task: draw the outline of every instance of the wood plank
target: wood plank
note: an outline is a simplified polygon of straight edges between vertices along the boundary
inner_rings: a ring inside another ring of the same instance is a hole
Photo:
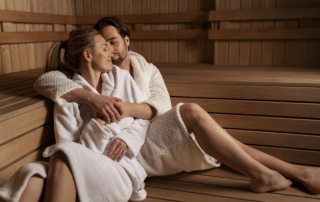
[[[99,0],[99,7],[100,11],[99,9],[100,15],[107,15],[107,0]],[[78,15],[76,16],[80,16],[82,15]]]
[[[270,66],[272,65],[273,57],[273,48],[274,44],[272,40],[267,40],[262,42],[262,53],[261,62],[261,66]],[[268,9],[271,8],[275,8],[276,4],[276,0],[267,0],[269,1],[265,1],[264,8]],[[268,21],[264,21],[263,24],[263,28],[274,28],[274,21],[270,20]]]
[[[132,14],[120,15],[116,15],[126,24],[140,24],[144,23],[148,24],[155,23],[178,23],[195,22],[199,22],[208,21],[207,12],[197,12],[193,13],[177,13],[155,14],[146,14],[136,15]],[[77,16],[76,19],[76,24],[79,25],[95,24],[101,17],[102,16]],[[113,15],[112,11],[108,11],[108,15],[106,16],[111,16]],[[109,7],[109,3],[108,1],[108,5]],[[110,9],[112,8],[107,8]]]
[[[215,65],[227,65],[228,63],[229,41],[216,41],[215,44],[217,51],[216,50],[214,54],[218,54],[215,57]],[[230,2],[228,1],[220,0],[217,8],[219,10],[229,10],[230,6]],[[224,21],[219,23],[219,29],[224,30],[229,29],[230,23],[229,21]],[[211,33],[210,31],[215,31],[218,29],[213,29],[215,30],[209,30],[209,34],[210,33]],[[209,37],[208,39],[210,39]],[[218,1],[217,2],[218,4]]]
[[[170,40],[169,43],[169,62],[178,62],[178,40]],[[178,0],[170,0],[169,3],[169,13],[178,13]],[[178,28],[178,24],[174,23],[170,23],[169,28],[169,30],[177,30]]]
[[[240,41],[239,48],[239,65],[246,65],[246,66],[250,65],[250,41],[248,40],[244,41]],[[241,5],[241,10],[252,9],[253,2],[251,1],[253,0],[242,0]],[[250,29],[251,27],[251,23],[250,21],[248,22],[241,22],[240,24],[240,28],[243,29]]]
[[[316,166],[320,166],[320,161],[319,163],[320,156],[320,152],[318,151],[299,150],[295,149],[289,149],[272,147],[256,146],[251,146],[254,148],[262,151],[266,153],[275,157],[291,163],[309,165]]]
[[[251,192],[249,181],[249,178],[223,165],[222,167],[218,168],[211,169],[206,171],[199,171],[188,173],[181,173],[176,175],[170,176],[165,176],[160,178],[170,179],[185,182],[190,182],[195,183],[206,184],[210,185],[247,190],[249,194],[259,195]],[[319,195],[313,195],[303,188],[289,187],[287,190],[277,191],[278,192],[260,194],[265,198],[257,201],[265,200],[270,201],[275,201],[273,200],[268,200],[269,197],[273,198],[274,197],[281,197],[286,198],[286,196],[293,197],[297,198],[292,200],[315,199],[320,199]],[[313,201],[315,200],[310,200]]]
[[[132,14],[140,15],[141,13],[141,0],[132,0]],[[135,41],[134,44],[134,51],[140,54],[142,54],[142,42],[140,41]],[[142,24],[134,24],[134,30],[142,30],[143,26]]]
[[[11,73],[12,71],[11,54],[10,50],[10,46],[8,45],[2,45],[0,46],[1,50],[2,64],[3,72],[4,74]]]
[[[286,101],[309,102],[320,102],[319,93],[318,89],[298,87],[283,87],[261,86],[253,86],[239,85],[235,86],[229,85],[200,84],[176,84],[166,83],[169,92],[171,96],[199,97],[216,98],[234,99],[263,100]],[[208,90],[213,89],[215,90]]]
[[[230,180],[226,180],[217,178],[198,176],[193,176],[185,174],[181,174],[176,177],[161,179],[157,178],[147,179],[146,184],[147,187],[152,187],[172,190],[177,191],[182,191],[188,193],[193,193],[202,194],[208,196],[224,197],[234,199],[250,201],[262,201],[266,202],[273,201],[280,201],[292,202],[290,201],[300,202],[303,198],[292,196],[285,196],[278,194],[274,193],[270,193],[258,194],[254,193],[250,190],[245,189],[242,187],[248,187],[249,183],[248,181]],[[226,186],[221,186],[212,181],[215,179],[218,181],[222,181],[231,183],[235,183],[234,187]],[[306,201],[318,201],[315,199],[306,199]],[[185,181],[184,178],[189,178],[188,183],[186,179]],[[191,181],[190,179],[194,180],[195,182]],[[229,194],[232,193],[232,195]]]
[[[275,8],[264,9],[242,10],[231,10],[229,11],[225,10],[209,11],[209,21],[230,21],[247,20],[251,21],[252,20],[265,20],[288,19],[305,19],[320,18],[320,8],[316,7],[314,8],[308,7],[310,8]]]
[[[207,39],[208,33],[206,30],[152,30],[150,31],[132,31],[130,36],[131,40],[172,40],[179,39],[183,40],[192,39]]]
[[[228,129],[227,132],[235,138],[242,142],[246,144],[254,145],[269,146],[275,147],[290,148],[310,150],[320,150],[320,136],[298,134],[284,133],[266,132],[256,131],[238,130]]]
[[[47,161],[50,159],[42,157],[42,153],[47,146],[50,146],[48,145],[45,146],[40,148],[41,149],[36,150],[24,157],[11,164],[3,169],[0,170],[0,186],[3,186],[7,180],[9,180],[20,167],[27,163],[33,162],[36,161]]]
[[[4,100],[0,101],[0,109],[3,108],[13,105],[17,103],[26,101],[26,100],[30,99],[39,95],[38,93],[33,91],[33,92],[28,93],[23,96],[13,97],[12,97],[9,99]]]
[[[205,195],[193,193],[184,192],[172,190],[150,187],[146,186],[148,187],[145,188],[147,192],[149,197],[153,197],[161,199],[178,201],[185,202],[192,202],[196,201],[201,202],[215,201],[234,202],[239,202],[240,200],[228,198],[212,196]]]
[[[316,39],[320,38],[320,28],[306,28],[294,29],[289,28],[285,29],[257,29],[245,30],[247,29],[239,30],[209,30],[209,39],[217,39],[221,40],[226,39],[232,40],[233,39],[242,39],[240,40],[251,39],[255,40],[258,39]]]
[[[0,109],[1,114],[0,119],[0,121],[2,121],[21,115],[28,112],[36,109],[42,107],[49,105],[53,105],[53,103],[52,101],[48,99],[44,99],[42,96],[38,96],[28,100]]]
[[[187,43],[187,62],[190,63],[195,63],[196,61],[196,41],[194,40],[188,40]],[[197,5],[196,0],[188,0],[187,3],[187,11],[188,13],[192,13],[197,11]],[[188,25],[188,29],[200,29],[203,27],[198,27],[196,23],[191,23]],[[161,25],[160,26],[161,28]]]
[[[53,123],[44,126],[36,129],[21,136],[7,143],[0,146],[0,150],[3,155],[0,156],[0,169],[29,153],[42,146],[43,145],[48,143],[54,140],[54,132]]]
[[[0,21],[5,22],[10,22],[31,23],[52,24],[68,24],[70,23],[75,24],[77,19],[73,16],[68,16],[52,14],[39,13],[27,12],[22,11],[4,10],[0,10]]]
[[[169,62],[169,42],[164,40],[161,40],[159,43],[159,61],[162,62]],[[159,3],[160,7],[159,12],[162,13],[168,13],[169,11],[169,7],[168,9],[169,3],[168,5],[168,0],[160,0]],[[160,24],[159,27],[160,30],[169,30],[169,25],[167,24]],[[188,49],[190,50],[189,46]]]
[[[48,123],[52,121],[53,117],[53,105],[49,105],[49,106],[42,107],[28,112],[4,121],[0,122],[1,129],[0,134],[0,144],[1,144],[10,140],[20,135],[29,131],[46,123]],[[19,127],[11,127],[17,124],[18,123],[19,123]],[[34,117],[31,120],[30,117]]]
[[[0,44],[11,44],[20,43],[37,42],[54,41],[65,40],[68,36],[69,33],[67,32],[58,32],[60,33],[52,32],[32,32],[28,33],[24,32],[19,32],[11,33],[1,32],[0,35]]]
[[[319,129],[320,120],[306,119],[281,118],[268,117],[256,116],[238,115],[216,114],[209,113],[214,120],[222,127],[228,129],[256,130],[261,131],[279,132],[294,133],[306,134],[313,135],[320,135],[320,127]]]
[[[107,4],[108,6],[107,5],[108,11],[108,15],[115,15],[115,8],[116,10],[115,6],[116,2],[115,4],[115,0],[108,0]],[[98,21],[99,20],[94,20],[95,22],[93,24]],[[86,23],[88,24],[92,24],[93,23]],[[82,21],[84,18],[81,18]],[[133,1],[131,0],[130,0],[131,2]],[[78,19],[77,20],[78,22]]]
[[[142,41],[142,54],[146,60],[147,61],[151,61],[151,49],[150,45],[151,45],[150,41]],[[142,0],[141,3],[141,13],[144,14],[150,14],[151,10],[151,1],[149,0]],[[143,26],[143,30],[150,30],[150,25],[148,24],[144,24]]]
[[[0,93],[0,104],[3,101],[15,98],[19,96],[33,92],[34,92],[34,89],[32,87],[28,87],[30,88],[26,88],[18,91],[11,92],[10,94],[5,94],[1,95]]]
[[[231,40],[233,41],[229,41],[228,56],[228,65],[238,65],[239,63],[239,41],[235,40]],[[241,6],[241,1],[239,0],[231,0],[230,3],[230,10],[240,10]],[[229,23],[229,28],[232,29],[240,29],[240,23],[238,22],[234,22],[234,21]]]
[[[253,40],[255,41],[251,41],[250,51],[251,49],[250,56],[250,65],[253,66],[260,66],[261,64],[261,56],[262,46],[262,42],[257,40]],[[260,9],[261,9],[265,6],[263,6],[263,1],[261,0],[256,0],[252,2],[253,4],[252,6],[253,10]],[[263,25],[261,21],[253,21],[252,24],[252,28],[255,29],[261,29]]]
[[[256,115],[262,116],[283,117],[301,118],[320,119],[320,104],[306,103],[282,102],[256,101],[233,100],[221,99],[209,99],[193,98],[175,97],[171,97],[171,101],[173,106],[174,106],[180,102],[187,103],[196,103],[208,112],[216,113],[231,114]]]
[[[159,41],[151,41],[150,45],[151,55],[151,61],[149,62],[158,62],[160,61],[159,48]],[[159,12],[159,0],[151,0],[150,3],[150,13],[154,14],[158,14]],[[149,26],[151,27],[150,28],[151,32],[159,32],[156,30],[159,30],[159,24],[153,24]],[[131,35],[131,39],[132,38],[133,35]]]

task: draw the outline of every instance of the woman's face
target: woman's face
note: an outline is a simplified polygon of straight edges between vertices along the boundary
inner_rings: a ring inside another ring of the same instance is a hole
[[[94,51],[92,55],[92,68],[99,71],[103,72],[107,72],[112,70],[112,55],[113,57],[112,50],[113,52],[112,47],[108,46],[108,45],[104,39],[101,35],[96,35],[94,38],[95,44]]]

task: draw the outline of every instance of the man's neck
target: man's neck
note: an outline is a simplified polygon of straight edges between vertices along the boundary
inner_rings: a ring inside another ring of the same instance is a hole
[[[132,77],[134,77],[133,72],[133,68],[131,64],[131,59],[130,61],[129,53],[128,55],[124,61],[119,65],[119,68],[129,71],[129,73],[130,73]]]

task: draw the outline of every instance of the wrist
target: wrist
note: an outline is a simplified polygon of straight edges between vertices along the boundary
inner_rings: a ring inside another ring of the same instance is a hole
[[[91,102],[92,103],[94,99],[95,93],[94,93],[90,91],[86,91],[88,92],[84,94],[83,97],[83,103],[91,106]]]

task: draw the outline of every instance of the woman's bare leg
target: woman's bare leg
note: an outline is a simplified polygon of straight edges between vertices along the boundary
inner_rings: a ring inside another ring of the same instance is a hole
[[[250,178],[251,188],[255,192],[260,192],[258,193],[287,189],[292,183],[277,172],[268,168],[253,158],[223,129],[214,121],[208,113],[196,104],[185,104],[180,107],[180,114],[188,130],[194,133],[199,144],[206,153],[216,158],[221,162],[227,165]]]
[[[41,198],[43,197],[44,185],[45,181],[41,176],[37,175],[35,175],[30,178],[28,183],[25,189],[20,198],[19,202],[23,202],[38,201],[42,201]]]
[[[242,143],[235,139],[234,139],[242,148],[244,150],[252,157],[257,160],[257,161],[270,168],[291,179],[292,179],[296,180],[300,182],[314,194],[319,194],[320,192],[320,168],[316,167],[310,167],[298,165],[291,164],[276,158],[260,151],[246,145]]]
[[[76,201],[76,190],[75,185],[72,174],[69,167],[67,158],[64,153],[60,152],[57,152],[50,158],[48,174],[45,191],[45,201],[48,202],[69,202]]]

